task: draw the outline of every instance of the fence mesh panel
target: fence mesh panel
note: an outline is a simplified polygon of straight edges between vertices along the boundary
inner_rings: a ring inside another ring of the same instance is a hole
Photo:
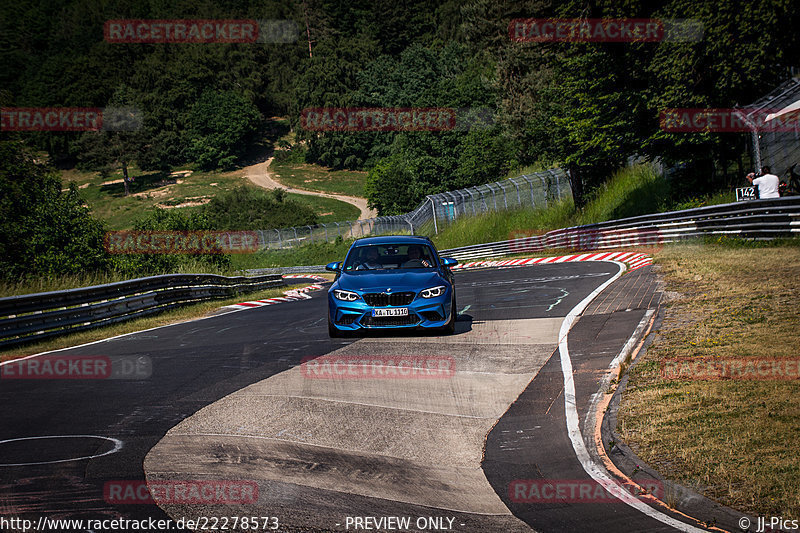
[[[793,120],[784,122],[785,125],[793,123],[793,127],[772,128],[766,125],[753,132],[752,137],[754,152],[754,162],[757,167],[767,166],[771,168],[772,173],[788,181],[789,169],[794,165],[799,165],[795,169],[795,173],[800,173],[800,131],[800,123],[795,112]],[[747,108],[750,115],[755,115],[762,111],[767,110],[774,112],[784,108],[800,100],[800,78],[794,78],[782,84]],[[779,128],[782,131],[771,131]]]
[[[503,211],[526,207],[543,208],[554,202],[572,197],[567,174],[562,169],[551,169],[474,187],[429,195],[411,212],[396,216],[384,216],[371,219],[320,224],[258,231],[261,248],[282,249],[315,242],[331,242],[340,236],[344,239],[373,235],[394,234],[432,235],[461,217],[496,211]]]

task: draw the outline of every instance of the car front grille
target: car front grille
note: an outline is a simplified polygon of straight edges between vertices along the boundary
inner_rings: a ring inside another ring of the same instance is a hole
[[[416,294],[412,292],[401,292],[399,293],[367,293],[362,295],[365,302],[372,307],[399,306],[409,305],[413,300]]]
[[[406,316],[382,317],[365,316],[361,321],[362,326],[407,326],[416,325],[419,321],[419,317],[413,313]]]

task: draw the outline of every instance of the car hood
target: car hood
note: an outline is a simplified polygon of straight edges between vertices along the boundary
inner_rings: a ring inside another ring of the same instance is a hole
[[[390,288],[394,292],[400,292],[408,290],[419,290],[443,284],[444,280],[437,272],[428,270],[420,271],[411,271],[407,270],[398,272],[382,272],[376,273],[368,271],[358,271],[343,273],[338,280],[338,285],[340,289],[373,292],[382,292]]]

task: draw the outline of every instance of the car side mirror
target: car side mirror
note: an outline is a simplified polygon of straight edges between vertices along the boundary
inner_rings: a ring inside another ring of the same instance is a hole
[[[458,264],[457,260],[453,258],[442,258],[441,261],[442,266],[449,267],[451,267]]]
[[[339,272],[341,269],[341,262],[331,262],[324,267],[328,271]]]

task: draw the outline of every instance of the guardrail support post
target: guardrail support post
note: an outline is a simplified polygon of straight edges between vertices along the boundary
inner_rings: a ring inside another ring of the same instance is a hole
[[[533,181],[529,180],[527,175],[522,175],[522,178],[528,183],[531,199],[531,207],[535,209],[535,201],[534,194]]]
[[[549,186],[542,173],[537,173],[536,175],[541,179],[544,195],[545,207],[548,207]]]
[[[496,194],[492,187],[487,183],[486,185],[490,190],[492,193],[492,195],[494,203],[495,211],[497,211],[497,201]]]
[[[509,180],[515,187],[517,195],[518,201],[518,206],[521,206],[521,199],[519,189],[519,187],[515,180],[512,178],[509,179]]]
[[[475,206],[475,200],[473,195],[470,189],[469,188],[464,190],[469,194],[470,198],[470,202],[472,206],[473,215],[477,214],[476,213]]]
[[[504,204],[505,210],[508,210],[507,196],[504,188],[501,184],[500,182],[495,182],[501,189],[503,191],[504,199]]]
[[[436,207],[434,203],[432,196],[428,196],[429,201],[430,199],[432,210],[434,224],[435,234],[438,234],[438,229],[436,215]]]

